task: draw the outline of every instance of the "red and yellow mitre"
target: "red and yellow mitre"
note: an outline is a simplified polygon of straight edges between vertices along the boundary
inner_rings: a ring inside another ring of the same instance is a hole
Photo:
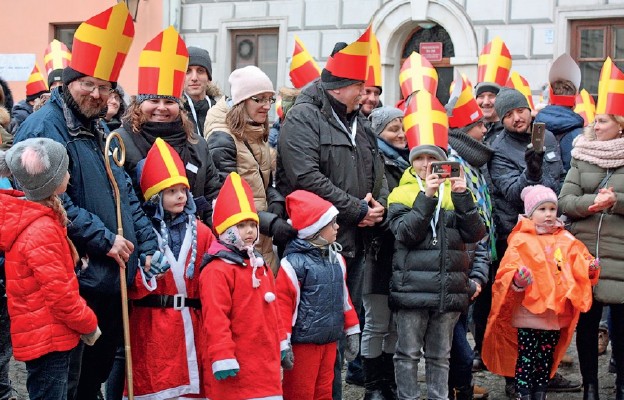
[[[370,52],[368,58],[367,77],[365,83],[365,87],[382,87],[381,70],[381,59],[379,42],[376,37],[372,29],[372,23],[368,28],[369,33],[370,47]]]
[[[157,138],[147,154],[140,179],[140,186],[145,199],[148,200],[163,190],[178,184],[183,184],[190,189],[190,185],[185,172],[184,164],[177,152],[167,143],[161,138]]]
[[[245,220],[252,220],[259,224],[259,219],[256,210],[253,193],[248,183],[237,173],[233,172],[229,174],[220,190],[213,207],[213,225],[215,232],[219,235],[229,228]]]
[[[580,93],[576,95],[576,103],[573,111],[580,115],[584,120],[584,127],[594,122],[596,112],[596,108],[593,96],[592,97],[584,88]]]
[[[472,86],[466,76],[456,72],[453,88],[449,102],[449,104],[453,104],[452,114],[448,119],[448,125],[452,128],[461,128],[469,125],[483,118],[483,113],[472,93]]]
[[[35,64],[26,84],[26,95],[27,97],[36,95],[42,92],[50,91],[49,90],[47,83],[39,69],[36,63]]]
[[[399,81],[402,94],[405,99],[413,93],[417,91],[424,90],[435,94],[437,90],[438,80],[438,73],[429,61],[418,53],[414,51],[410,55],[404,62],[400,70]]]
[[[336,77],[348,79],[366,81],[368,70],[368,60],[371,44],[370,39],[371,31],[370,27],[354,42],[345,47],[341,50],[330,56],[325,66],[326,70]]]
[[[507,47],[500,37],[497,36],[483,48],[478,59],[478,83],[485,82],[494,82],[501,86],[506,84],[510,71],[512,63],[512,59],[509,51]]]
[[[73,43],[70,67],[74,70],[86,75],[112,82],[117,82],[121,70],[134,37],[134,23],[124,2],[120,2],[114,6],[82,23],[75,32]]]
[[[619,70],[610,57],[605,60],[602,68],[599,81],[598,90],[598,97],[595,114],[607,114],[624,116],[624,74]]]
[[[436,96],[425,90],[419,90],[412,98],[405,112],[405,116],[403,120],[404,129],[409,148],[410,150],[417,146],[426,145],[434,145],[444,149],[448,149],[448,130],[449,124],[447,115],[445,109],[439,101]]]
[[[59,69],[63,69],[70,65],[71,57],[71,53],[65,44],[61,42],[55,39],[45,48],[44,58],[45,68],[48,75],[51,71]]]
[[[282,105],[282,99],[281,95],[278,94],[276,97],[275,107],[276,113],[279,119],[282,120],[283,120],[284,116],[284,111]]]
[[[180,98],[182,94],[189,58],[188,52],[185,43],[173,26],[170,26],[146,44],[139,57],[138,94],[148,94]]]
[[[526,98],[531,110],[535,109],[530,86],[527,80],[517,72],[513,71],[510,76],[505,85],[507,87],[515,89],[522,93]]]
[[[299,37],[295,35],[295,44],[290,66],[290,78],[292,83],[295,88],[300,88],[320,77],[321,71],[315,60],[307,50]]]

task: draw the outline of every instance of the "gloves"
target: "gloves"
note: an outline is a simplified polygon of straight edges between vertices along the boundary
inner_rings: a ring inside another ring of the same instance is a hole
[[[233,377],[236,376],[239,371],[239,369],[229,369],[227,370],[223,370],[214,372],[214,375],[216,379],[220,381],[229,377]]]
[[[525,151],[526,173],[527,178],[532,181],[540,181],[542,177],[542,165],[545,152],[536,152],[530,147]]]
[[[286,218],[286,213],[285,206],[284,202],[280,201],[272,201],[268,206],[267,211],[274,214],[283,219]]]
[[[291,346],[286,349],[281,351],[281,365],[284,370],[291,370],[294,366],[294,356]]]
[[[596,276],[600,268],[601,268],[599,263],[600,259],[599,258],[595,258],[590,261],[589,267],[589,271],[588,276],[590,280],[593,280]]]
[[[101,335],[101,331],[99,327],[100,326],[96,326],[96,330],[88,334],[84,334],[80,336],[81,340],[87,345],[89,346],[93,346],[97,340]]]
[[[289,224],[284,220],[280,218],[276,218],[273,223],[271,227],[271,234],[273,238],[274,243],[279,246],[284,246],[291,240],[297,237],[298,231]]]
[[[165,272],[170,269],[170,265],[165,256],[159,251],[157,251],[153,254],[149,270],[144,272],[146,279],[149,280],[154,276]],[[140,261],[141,265],[145,266],[146,258],[145,254],[140,254]]]
[[[521,266],[523,267],[518,268],[514,275],[513,280],[514,285],[520,289],[524,289],[532,283],[532,275],[531,270],[525,266]]]
[[[360,348],[360,334],[356,333],[346,337],[346,346],[344,354],[346,360],[350,362],[354,360],[357,356],[359,352]]]

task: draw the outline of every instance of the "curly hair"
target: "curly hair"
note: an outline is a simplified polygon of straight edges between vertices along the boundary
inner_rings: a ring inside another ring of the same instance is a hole
[[[250,124],[251,120],[245,109],[245,101],[237,104],[230,109],[227,114],[225,119],[226,124],[229,128],[231,133],[243,141],[244,135],[246,125]],[[263,140],[266,142],[268,139],[269,128],[268,119],[262,124],[264,128]]]
[[[125,113],[122,118],[122,121],[130,125],[133,133],[139,133],[143,124],[148,121],[148,117],[141,111],[140,107],[141,103],[137,103],[135,98],[133,97]],[[193,144],[199,143],[193,124],[188,117],[186,110],[179,103],[180,117],[182,121],[183,128],[186,134],[187,141]]]

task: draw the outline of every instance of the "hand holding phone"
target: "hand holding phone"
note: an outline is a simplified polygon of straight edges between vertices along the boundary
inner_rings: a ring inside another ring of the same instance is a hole
[[[544,151],[545,123],[535,123],[533,124],[531,140],[532,147],[534,151],[540,153]]]
[[[446,178],[459,177],[460,175],[460,166],[459,162],[453,161],[437,161],[431,163],[431,172],[437,175],[442,178]]]

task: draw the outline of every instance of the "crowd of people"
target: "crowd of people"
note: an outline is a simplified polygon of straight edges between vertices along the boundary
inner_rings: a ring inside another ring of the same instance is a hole
[[[144,46],[140,57],[138,91],[130,96],[117,83],[134,31],[112,32],[118,26],[133,26],[123,2],[82,23],[75,34],[71,58],[61,56],[47,69],[48,79],[28,86],[26,99],[15,104],[9,86],[0,78],[0,260],[3,292],[0,301],[0,400],[13,398],[8,372],[10,356],[26,364],[28,393],[31,399],[117,400],[136,396],[142,399],[341,399],[344,361],[347,383],[365,386],[364,400],[420,399],[419,363],[425,359],[426,399],[487,399],[488,389],[474,385],[473,370],[486,369],[505,378],[507,395],[514,399],[541,400],[551,391],[583,391],[583,399],[598,400],[599,331],[604,308],[609,308],[617,400],[624,400],[624,334],[622,228],[624,209],[624,103],[612,99],[624,76],[609,58],[603,66],[594,121],[586,120],[572,110],[580,84],[580,69],[567,54],[556,60],[550,72],[550,105],[535,111],[524,93],[508,86],[500,65],[480,61],[477,85],[457,73],[448,104],[444,105],[413,75],[413,87],[396,106],[381,105],[382,84],[370,71],[367,57],[353,57],[364,42],[336,44],[323,70],[300,87],[279,89],[278,118],[270,128],[269,114],[278,94],[270,78],[255,65],[233,70],[227,96],[212,82],[212,62],[207,50],[187,46],[172,26],[162,31]],[[571,382],[556,372],[575,333],[583,383]],[[534,122],[547,126],[541,141],[532,136]],[[110,26],[93,38],[91,26]],[[69,50],[56,40],[48,49]]]

